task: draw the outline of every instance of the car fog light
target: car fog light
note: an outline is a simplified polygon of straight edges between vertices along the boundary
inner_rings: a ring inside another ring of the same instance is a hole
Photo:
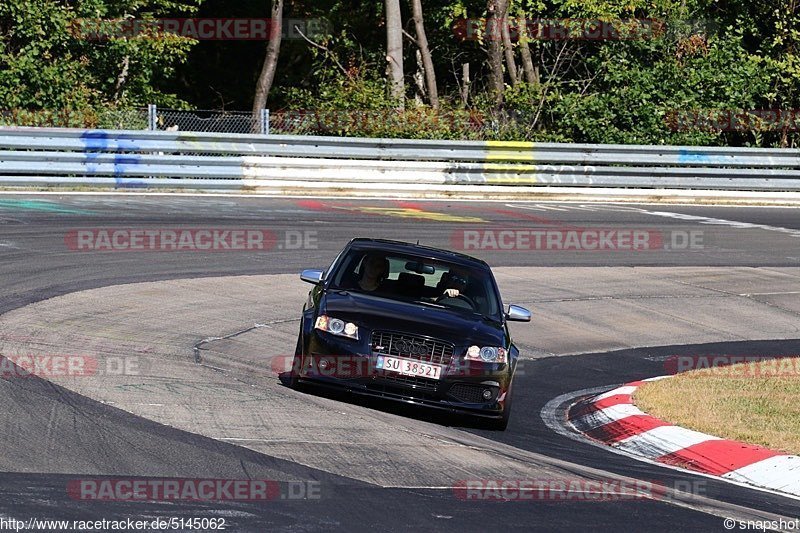
[[[491,399],[493,395],[493,391],[490,389],[484,389],[483,394],[482,392],[483,397],[485,400],[489,400]]]

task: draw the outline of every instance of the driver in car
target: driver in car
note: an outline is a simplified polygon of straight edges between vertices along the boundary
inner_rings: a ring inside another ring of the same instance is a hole
[[[452,268],[449,272],[444,287],[444,292],[442,297],[456,298],[457,297],[464,292],[469,280],[469,276],[467,272],[460,269]]]

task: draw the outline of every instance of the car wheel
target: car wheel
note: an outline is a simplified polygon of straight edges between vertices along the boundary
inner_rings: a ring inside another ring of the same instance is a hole
[[[503,411],[501,419],[492,419],[486,422],[485,427],[492,430],[499,431],[505,431],[508,425],[510,418],[512,403],[512,388],[510,387],[507,393]]]

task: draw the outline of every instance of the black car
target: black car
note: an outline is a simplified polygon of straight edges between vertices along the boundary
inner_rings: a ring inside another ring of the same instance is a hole
[[[512,384],[519,353],[509,335],[507,321],[530,321],[530,311],[512,304],[505,312],[493,274],[486,262],[459,253],[395,241],[368,239],[352,239],[327,270],[304,270],[301,280],[314,284],[304,308],[289,384],[293,386],[306,382],[342,388],[353,392],[470,414],[484,419],[486,426],[505,430],[510,416]]]

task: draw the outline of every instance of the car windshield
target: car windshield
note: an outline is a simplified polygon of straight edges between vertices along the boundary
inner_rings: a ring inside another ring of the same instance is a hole
[[[438,260],[433,260],[417,256],[369,250],[352,250],[342,260],[332,277],[330,288],[365,293],[384,298],[405,301],[411,301],[440,306],[463,312],[480,314],[498,320],[501,306],[498,299],[494,280],[489,270]]]

